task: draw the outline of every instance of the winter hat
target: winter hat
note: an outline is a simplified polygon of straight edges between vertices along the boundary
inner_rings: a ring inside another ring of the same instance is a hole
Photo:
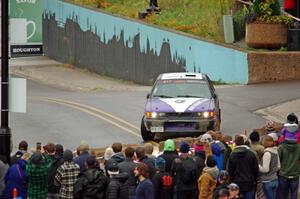
[[[230,190],[239,190],[239,186],[237,184],[233,183],[230,184],[226,187]]]
[[[117,163],[115,162],[113,162],[109,164],[107,168],[107,172],[111,175],[115,175],[119,174],[119,168]]]
[[[175,144],[173,140],[169,139],[167,139],[164,144],[164,151],[175,151]]]
[[[64,150],[62,145],[60,144],[56,144],[55,149],[56,147],[56,154],[63,154]]]
[[[32,156],[31,155],[31,160],[33,164],[37,165],[41,165],[45,163],[45,160],[42,154],[43,153],[38,152],[34,152]]]
[[[287,123],[293,124],[294,123],[298,124],[298,118],[294,113],[290,113],[287,117]]]
[[[214,156],[208,156],[206,160],[206,166],[209,167],[215,167],[217,164],[213,157]]]
[[[64,161],[69,162],[71,162],[73,159],[73,155],[72,151],[67,149],[67,150],[64,151],[63,156]]]
[[[204,135],[200,136],[200,142],[206,143],[207,141],[209,143],[213,141],[211,140],[213,140],[211,135],[206,133],[207,134],[202,134]]]
[[[274,142],[278,141],[278,135],[275,133],[269,133],[268,136],[272,137],[274,141]]]
[[[27,151],[28,147],[28,143],[24,140],[20,142],[19,145],[19,150],[22,150]]]
[[[161,158],[163,157],[159,157],[155,159],[155,168],[160,171],[165,171],[165,166],[166,162],[165,159]]]
[[[190,149],[189,144],[185,141],[181,141],[180,144],[180,152],[183,153],[188,153]]]
[[[89,149],[89,145],[87,141],[83,140],[80,142],[80,144],[78,148],[79,151],[88,151]]]
[[[111,157],[112,157],[114,153],[112,148],[111,147],[107,147],[109,148],[106,148],[104,155],[104,159],[107,160],[111,159]]]

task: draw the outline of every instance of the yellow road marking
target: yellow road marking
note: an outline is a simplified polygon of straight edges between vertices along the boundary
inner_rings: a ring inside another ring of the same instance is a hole
[[[39,99],[41,100],[58,104],[70,107],[81,111],[86,113],[103,120],[126,131],[127,132],[139,137],[141,136],[137,133],[129,129],[114,122],[113,121],[106,118],[100,115],[85,109],[77,106],[75,105],[70,104],[62,102],[61,102],[54,100],[43,98]]]

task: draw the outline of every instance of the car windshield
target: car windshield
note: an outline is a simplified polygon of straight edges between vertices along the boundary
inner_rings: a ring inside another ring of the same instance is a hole
[[[179,79],[181,80],[159,80],[156,84],[154,88],[152,93],[152,97],[169,98],[183,97],[188,98],[186,97],[197,98],[211,98],[211,93],[208,85],[206,81],[202,80],[183,80]]]

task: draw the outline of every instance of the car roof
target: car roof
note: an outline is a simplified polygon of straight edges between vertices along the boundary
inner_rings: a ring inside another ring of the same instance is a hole
[[[160,78],[159,78],[160,80],[177,79],[189,79],[204,80],[206,79],[206,75],[201,73],[180,72],[181,73],[165,73],[161,74]]]

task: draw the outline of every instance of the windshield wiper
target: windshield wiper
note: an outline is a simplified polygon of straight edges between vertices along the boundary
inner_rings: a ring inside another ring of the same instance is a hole
[[[162,95],[153,95],[153,97],[157,97],[166,98],[174,98],[172,96]]]
[[[180,97],[193,98],[204,98],[202,96],[188,95],[179,95],[176,97]]]

